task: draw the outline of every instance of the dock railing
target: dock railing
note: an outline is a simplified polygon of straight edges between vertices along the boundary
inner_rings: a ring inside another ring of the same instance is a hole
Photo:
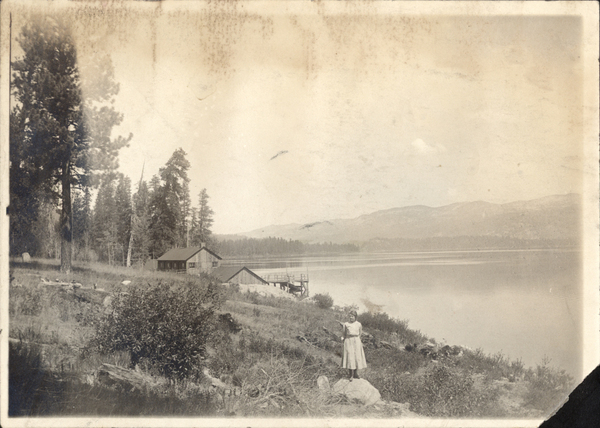
[[[284,274],[270,274],[264,275],[264,279],[274,286],[278,286],[282,289],[294,294],[299,293],[301,296],[308,297],[308,283],[309,281],[308,274],[302,273],[286,273]]]

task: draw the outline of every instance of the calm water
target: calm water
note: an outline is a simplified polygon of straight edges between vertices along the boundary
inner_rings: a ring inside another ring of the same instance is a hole
[[[433,252],[369,254],[358,254],[322,257],[268,258],[246,262],[229,261],[228,264],[243,264],[260,275],[289,272],[308,273],[310,280],[310,294],[329,293],[337,305],[357,304],[363,310],[376,304],[393,317],[408,320],[409,326],[439,341],[482,349],[487,353],[501,352],[513,359],[521,358],[526,366],[534,366],[545,357],[550,358],[551,365],[562,368],[578,378],[581,373],[582,345],[582,284],[579,252],[567,250],[520,250],[513,251]]]

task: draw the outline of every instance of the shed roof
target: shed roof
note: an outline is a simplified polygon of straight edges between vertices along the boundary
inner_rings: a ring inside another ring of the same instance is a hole
[[[187,248],[174,248],[166,252],[166,253],[157,259],[160,261],[186,261],[202,250],[205,250],[212,255],[220,260],[221,260],[221,257],[205,247],[191,247]]]
[[[246,267],[230,266],[222,266],[215,269],[211,274],[222,282],[228,282],[238,274],[242,271],[247,271],[251,275],[258,279],[263,283],[268,284],[268,281],[264,280],[263,278],[256,274]]]

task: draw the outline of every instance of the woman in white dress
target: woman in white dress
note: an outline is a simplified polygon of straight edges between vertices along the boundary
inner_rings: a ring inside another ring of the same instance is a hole
[[[340,323],[343,329],[343,351],[341,368],[349,369],[350,380],[359,378],[357,371],[358,369],[362,369],[367,367],[364,351],[360,337],[362,333],[362,327],[361,323],[357,321],[357,312],[353,310],[349,313],[350,322]]]

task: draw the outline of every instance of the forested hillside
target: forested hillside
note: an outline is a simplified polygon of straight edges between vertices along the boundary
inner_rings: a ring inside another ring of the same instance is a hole
[[[236,239],[226,238],[215,236],[216,240],[216,247],[220,255],[226,257],[250,257],[274,255],[292,255],[346,253],[359,251],[359,247],[353,244],[316,243],[310,244],[295,240],[269,237],[269,238],[258,239],[239,237]]]

